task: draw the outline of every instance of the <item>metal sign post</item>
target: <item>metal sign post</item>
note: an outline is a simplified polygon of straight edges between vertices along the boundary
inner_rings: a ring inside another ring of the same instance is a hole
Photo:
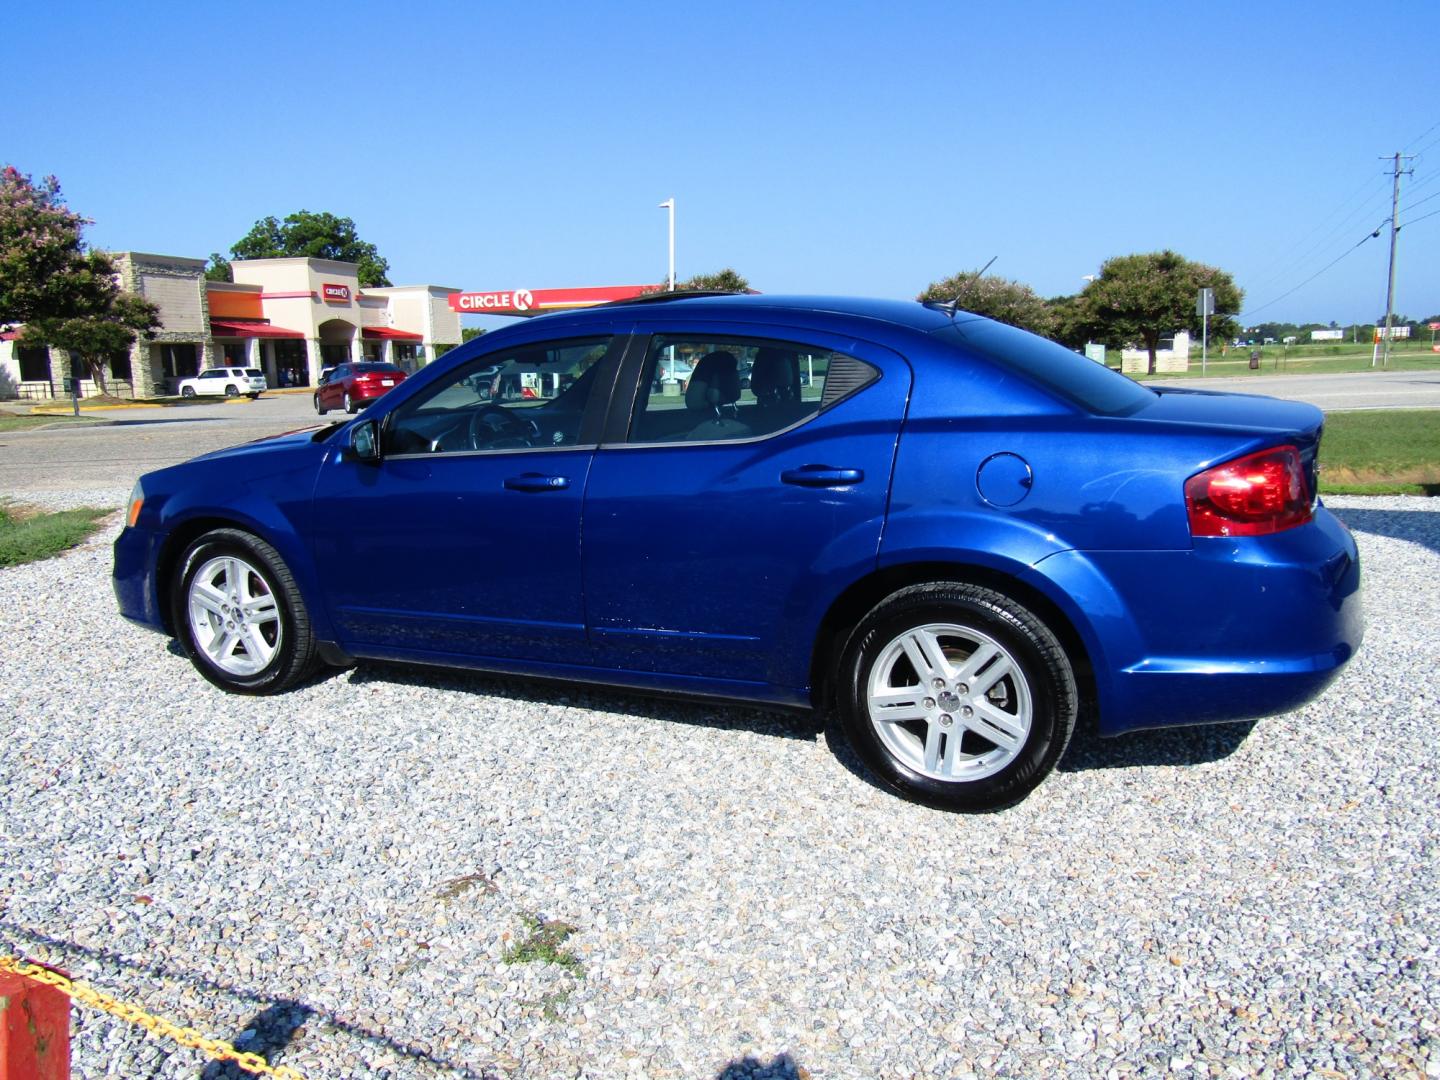
[[[1202,376],[1206,373],[1208,361],[1208,316],[1214,313],[1214,291],[1210,288],[1200,288],[1197,300],[1197,312],[1202,318]]]

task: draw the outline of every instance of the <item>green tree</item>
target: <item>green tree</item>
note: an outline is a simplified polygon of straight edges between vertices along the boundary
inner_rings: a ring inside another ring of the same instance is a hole
[[[720,291],[740,293],[750,292],[750,285],[747,279],[732,268],[727,267],[715,272],[698,274],[684,280],[676,280],[676,291]],[[663,283],[656,286],[646,289],[642,295],[668,291],[668,283]]]
[[[922,302],[955,302],[956,308],[1049,337],[1054,331],[1056,320],[1049,306],[1031,287],[1020,282],[995,276],[983,276],[973,271],[959,273],[931,284],[916,298]]]
[[[70,350],[88,366],[91,377],[104,392],[106,366],[110,357],[131,347],[138,334],[159,327],[158,309],[143,297],[120,290],[112,260],[104,253],[85,248],[82,231],[89,222],[65,206],[57,179],[49,176],[39,184],[9,165],[0,174],[0,325],[24,324],[17,341],[23,346],[51,346]]]
[[[750,286],[749,281],[732,268],[726,267],[718,271],[694,275],[683,282],[677,282],[677,290],[692,290],[723,291],[740,293],[749,292]]]
[[[1244,296],[1230,274],[1211,266],[1188,260],[1168,249],[1160,252],[1112,257],[1102,265],[1100,274],[1079,296],[1094,322],[1114,344],[1141,342],[1149,354],[1148,372],[1156,371],[1156,353],[1161,336],[1183,329],[1199,333],[1202,321],[1196,310],[1199,290],[1206,287],[1214,289],[1216,313],[1210,320],[1211,335],[1224,338],[1234,333],[1236,323],[1229,316],[1238,311]]]
[[[233,282],[233,273],[230,261],[218,252],[212,252],[208,260],[204,275],[207,280],[221,282]]]
[[[338,260],[358,264],[358,277],[360,285],[376,287],[389,286],[388,262],[380,256],[376,245],[360,240],[354,220],[324,212],[319,213],[301,210],[286,217],[282,223],[272,215],[257,221],[249,232],[230,248],[231,257],[238,260],[267,258],[304,257]],[[212,255],[213,270],[220,271],[216,257]]]

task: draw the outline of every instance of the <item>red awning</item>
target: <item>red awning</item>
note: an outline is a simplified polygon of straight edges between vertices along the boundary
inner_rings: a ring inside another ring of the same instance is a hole
[[[363,327],[362,332],[362,337],[370,339],[384,339],[414,341],[423,341],[422,335],[385,327]]]
[[[267,323],[240,321],[212,318],[210,322],[212,335],[219,337],[303,339],[305,335],[300,332],[273,326]]]

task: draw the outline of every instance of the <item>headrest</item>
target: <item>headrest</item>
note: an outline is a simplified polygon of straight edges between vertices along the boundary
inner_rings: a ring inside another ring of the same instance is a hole
[[[685,398],[687,408],[692,411],[709,411],[718,406],[731,404],[739,400],[740,390],[737,361],[734,355],[727,351],[713,351],[702,357],[694,369],[687,387]]]
[[[758,348],[751,373],[751,390],[761,403],[798,400],[800,396],[798,357],[794,352],[769,346]]]

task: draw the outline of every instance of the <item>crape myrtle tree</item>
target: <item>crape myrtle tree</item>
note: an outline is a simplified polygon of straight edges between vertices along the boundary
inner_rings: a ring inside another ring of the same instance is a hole
[[[1142,343],[1148,353],[1148,372],[1155,373],[1158,343],[1162,336],[1183,329],[1199,334],[1202,324],[1196,308],[1200,288],[1214,289],[1216,314],[1210,317],[1210,334],[1223,339],[1235,333],[1237,327],[1231,315],[1238,312],[1244,295],[1228,272],[1186,259],[1169,249],[1159,252],[1112,257],[1102,265],[1100,275],[1083,290],[1079,298],[1086,316],[1111,344]]]
[[[353,219],[324,212],[301,210],[287,216],[282,222],[272,215],[257,221],[248,233],[230,248],[230,258],[236,260],[293,257],[323,258],[358,264],[358,279],[361,287],[389,287],[388,262],[380,256],[375,245],[361,240]],[[205,275],[212,280],[232,281],[231,262],[217,252],[212,254]]]
[[[120,289],[112,260],[105,253],[85,248],[82,228],[90,223],[65,205],[57,179],[51,176],[38,183],[8,164],[0,174],[0,327],[23,326],[17,342],[24,347],[51,346],[66,349],[82,360],[102,393],[106,390],[105,370],[111,356],[129,349],[138,335],[160,326],[157,307],[139,296]]]
[[[714,272],[697,274],[685,280],[676,280],[676,291],[686,291],[695,290],[743,293],[749,292],[751,287],[747,279],[732,268],[726,267]],[[668,274],[666,282],[646,289],[642,295],[668,291]]]
[[[976,314],[1044,336],[1053,335],[1055,318],[1045,300],[1038,296],[1031,287],[1020,282],[996,276],[981,276],[978,272],[968,271],[934,282],[918,295],[917,300],[924,302],[955,302],[958,309]]]

